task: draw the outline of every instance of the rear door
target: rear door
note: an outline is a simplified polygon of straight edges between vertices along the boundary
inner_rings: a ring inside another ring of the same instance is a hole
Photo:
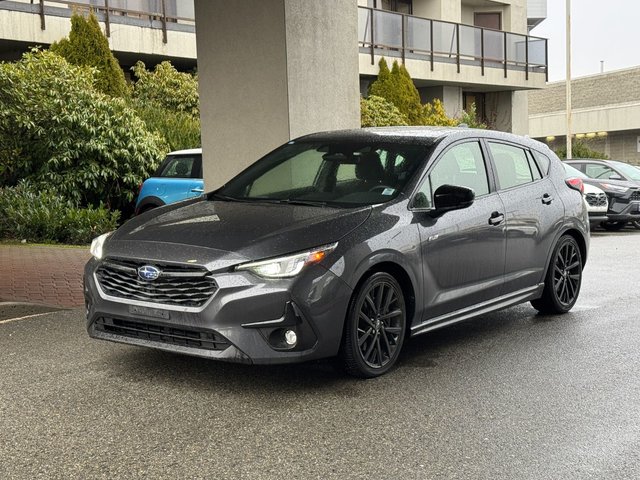
[[[486,143],[491,154],[496,177],[499,195],[504,205],[506,218],[506,247],[504,295],[533,287],[542,281],[547,258],[556,234],[561,225],[564,214],[564,207],[552,181],[545,170],[543,174],[529,150],[518,145],[488,139]]]
[[[181,154],[169,156],[157,173],[157,182],[161,187],[162,194],[161,198],[167,204],[186,199],[199,196],[204,192],[201,168],[201,154]]]

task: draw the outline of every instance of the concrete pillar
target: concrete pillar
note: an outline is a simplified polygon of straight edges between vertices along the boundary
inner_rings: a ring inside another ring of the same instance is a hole
[[[352,0],[246,0],[235,2],[224,0],[195,0],[195,11],[202,127],[203,165],[206,189],[211,189],[221,185],[234,175],[269,151],[292,138],[315,131],[360,127],[357,33],[357,4]]]

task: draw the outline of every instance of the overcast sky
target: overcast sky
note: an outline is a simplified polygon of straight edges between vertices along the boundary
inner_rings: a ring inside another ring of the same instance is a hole
[[[608,71],[640,65],[640,0],[572,0],[572,78],[600,72],[600,61],[604,60],[604,70]],[[549,38],[549,81],[557,81],[566,79],[565,54],[565,0],[547,0],[547,18],[536,28],[532,30],[531,35]]]

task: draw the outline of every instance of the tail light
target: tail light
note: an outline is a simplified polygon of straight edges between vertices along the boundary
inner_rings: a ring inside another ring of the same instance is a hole
[[[584,193],[584,185],[582,179],[575,177],[570,177],[565,180],[565,183],[571,188],[578,191],[582,194]]]

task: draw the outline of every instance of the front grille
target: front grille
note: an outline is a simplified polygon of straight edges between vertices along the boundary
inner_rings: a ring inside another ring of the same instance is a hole
[[[206,269],[200,267],[160,265],[154,264],[161,271],[160,275],[156,280],[150,281],[143,280],[138,277],[138,268],[147,264],[137,261],[114,259],[106,259],[96,271],[96,277],[103,291],[110,296],[132,300],[136,300],[160,304],[190,307],[200,307],[214,294],[218,287],[215,281]]]
[[[134,321],[124,320],[106,317],[99,317],[95,323],[95,329],[102,332],[109,333],[125,337],[187,347],[216,351],[220,351],[224,350],[230,346],[229,341],[216,332],[192,329],[178,328]]]
[[[640,190],[636,190],[631,194],[630,199],[632,201],[640,201]]]
[[[589,193],[585,195],[585,197],[587,202],[590,206],[594,207],[607,206],[607,199],[606,194],[602,193]]]

